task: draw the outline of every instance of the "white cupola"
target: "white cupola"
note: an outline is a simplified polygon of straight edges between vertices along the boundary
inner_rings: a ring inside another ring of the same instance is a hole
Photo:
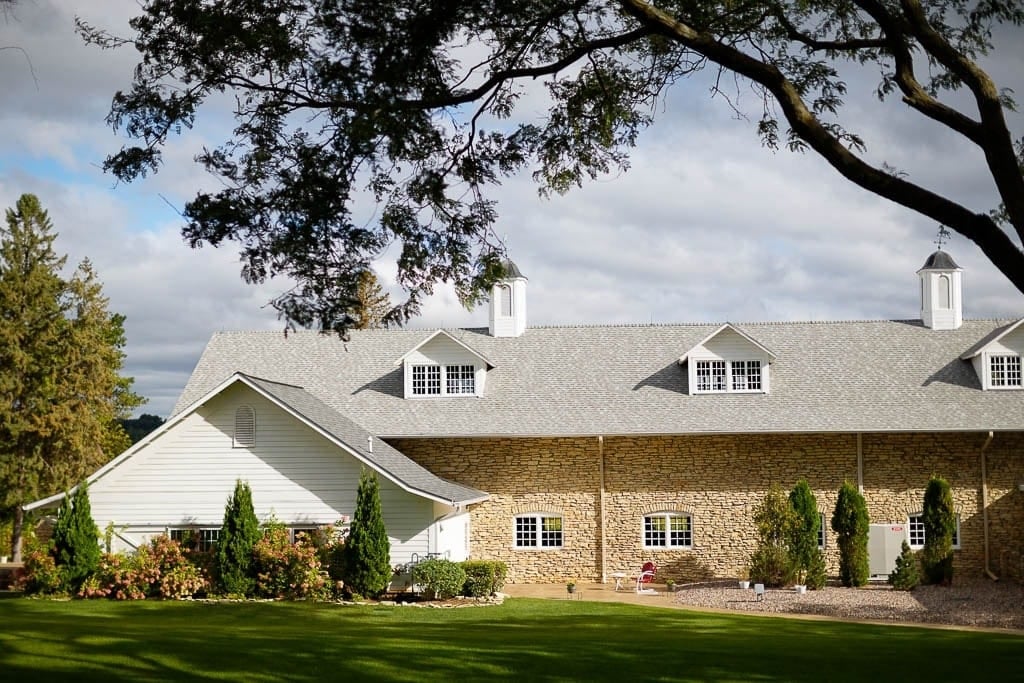
[[[512,261],[504,260],[505,276],[493,286],[490,301],[489,326],[489,334],[494,337],[517,337],[522,335],[526,328],[526,278]]]
[[[929,256],[922,268],[917,272],[921,285],[921,308],[920,315],[922,322],[926,327],[937,330],[951,330],[960,328],[963,320],[962,309],[962,270],[947,253],[940,248]]]

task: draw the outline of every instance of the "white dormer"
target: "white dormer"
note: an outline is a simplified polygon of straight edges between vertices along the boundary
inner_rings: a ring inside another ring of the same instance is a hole
[[[1024,318],[1015,322],[997,329],[981,340],[961,356],[961,360],[970,360],[976,372],[984,390],[1019,390],[1024,388],[1022,377],[1022,358],[1024,351]]]
[[[776,356],[763,345],[735,326],[726,323],[680,357],[679,364],[688,366],[689,394],[722,393],[768,393],[770,384],[770,364]]]
[[[921,285],[921,308],[920,315],[922,322],[926,327],[937,330],[948,330],[957,329],[962,326],[962,271],[947,253],[939,249],[928,257],[924,265],[918,272]]]
[[[526,285],[527,279],[512,261],[508,260],[503,263],[506,273],[505,277],[494,285],[490,301],[489,322],[489,334],[494,337],[517,337],[522,335],[526,328]]]
[[[495,367],[484,356],[445,330],[437,330],[397,360],[394,364],[403,366],[404,398],[429,398],[483,396],[487,370]]]

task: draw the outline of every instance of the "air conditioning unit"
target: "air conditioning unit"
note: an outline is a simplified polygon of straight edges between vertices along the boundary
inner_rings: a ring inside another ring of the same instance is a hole
[[[901,523],[895,524],[870,524],[869,529],[868,544],[869,566],[869,573],[871,577],[886,577],[895,569],[896,561],[902,550],[902,543],[907,537],[906,525]]]

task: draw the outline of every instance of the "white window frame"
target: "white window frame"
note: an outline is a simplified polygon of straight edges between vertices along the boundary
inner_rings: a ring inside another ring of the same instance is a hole
[[[166,530],[166,535],[173,540],[181,542],[185,534],[194,534],[196,541],[196,552],[206,552],[214,550],[216,544],[220,537],[221,531],[221,527],[186,527],[168,527]]]
[[[642,547],[647,550],[689,550],[693,548],[693,536],[694,530],[692,514],[678,511],[660,511],[646,514],[641,519],[641,539]],[[673,521],[685,520],[685,528],[673,528]],[[657,534],[662,542],[653,542]],[[661,528],[655,528],[655,523],[660,523]]]
[[[1012,353],[993,353],[986,356],[985,369],[989,379],[988,384],[990,389],[1001,390],[1018,390],[1024,387],[1024,377],[1021,355]],[[996,367],[997,363],[1001,366],[999,372],[1001,376],[997,379]]]
[[[312,539],[319,530],[319,528],[314,526],[297,526],[295,527],[288,527],[288,534],[290,542],[293,544],[297,543],[299,534],[306,534],[308,539]]]
[[[911,549],[916,550],[923,549],[926,541],[923,520],[923,512],[919,512],[908,516],[907,525],[907,541]],[[957,550],[961,549],[960,518],[960,513],[955,513],[954,518],[955,522],[952,541],[952,549]]]
[[[518,514],[514,516],[513,523],[513,548],[517,550],[559,550],[564,548],[565,536],[565,524],[563,515],[556,513],[542,512]],[[544,527],[555,526],[556,521],[558,529]]]
[[[697,394],[720,393],[766,393],[765,364],[763,360],[750,358],[731,360],[708,358],[690,360],[694,365],[693,379],[694,383],[693,392]],[[743,388],[737,388],[740,380],[742,379]],[[756,387],[750,388],[751,383],[756,383]]]
[[[826,517],[824,513],[819,513],[820,524],[818,534],[818,549],[824,551],[827,543],[827,538],[825,522]]]
[[[477,396],[477,365],[472,363],[459,363],[448,365],[432,363],[416,363],[409,366],[410,378],[409,389],[411,397],[418,398],[433,398],[451,396]]]

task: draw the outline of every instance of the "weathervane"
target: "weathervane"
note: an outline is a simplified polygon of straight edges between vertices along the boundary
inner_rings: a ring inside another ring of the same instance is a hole
[[[947,227],[940,224],[936,238],[933,243],[937,244],[939,250],[941,250],[944,243],[948,242],[950,240],[951,234]]]

